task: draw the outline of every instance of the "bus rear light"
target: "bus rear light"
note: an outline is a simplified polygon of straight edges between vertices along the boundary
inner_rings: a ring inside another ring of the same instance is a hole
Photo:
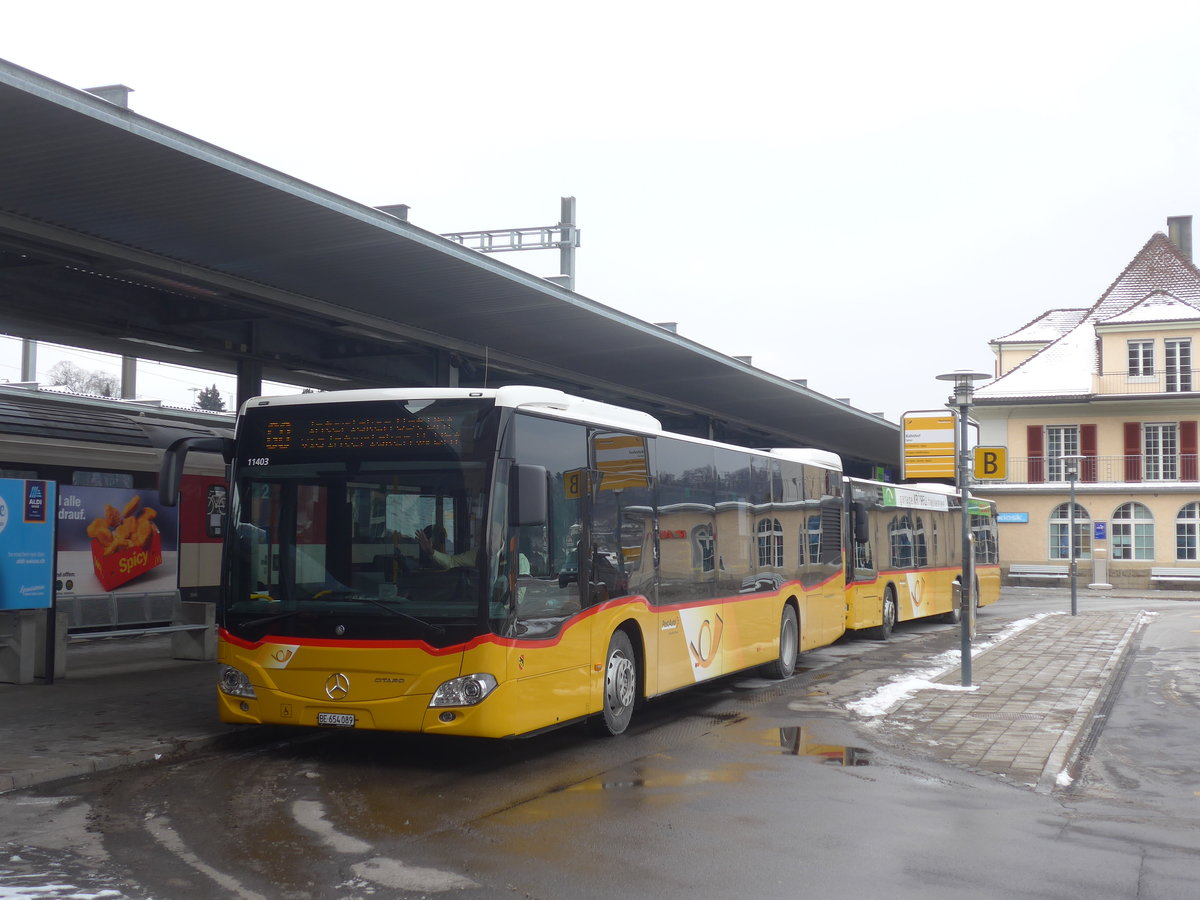
[[[497,681],[494,676],[484,673],[478,673],[461,677],[445,682],[437,688],[430,702],[430,707],[450,707],[473,706],[483,701],[497,686]]]
[[[253,687],[247,675],[238,669],[227,665],[222,665],[219,675],[219,684],[222,691],[228,695],[255,699],[256,695]]]

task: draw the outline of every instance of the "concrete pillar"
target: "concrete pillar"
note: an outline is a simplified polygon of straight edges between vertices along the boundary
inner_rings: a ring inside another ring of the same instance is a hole
[[[69,616],[68,610],[58,609],[56,619],[54,658],[54,680],[66,677],[67,643]],[[36,649],[35,672],[36,677],[45,678],[47,669],[46,658],[46,624],[49,616],[47,611],[43,611],[36,621]]]
[[[201,601],[175,601],[172,620],[172,625],[203,626],[192,630],[173,632],[172,637],[171,656],[175,659],[198,660],[215,660],[216,654],[215,604]]]
[[[34,682],[37,653],[37,622],[46,618],[44,610],[12,610],[0,611],[0,682],[26,684]]]

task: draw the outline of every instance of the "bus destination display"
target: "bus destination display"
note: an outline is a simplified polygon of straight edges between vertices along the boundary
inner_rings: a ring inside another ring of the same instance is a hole
[[[431,415],[418,418],[397,417],[381,418],[325,418],[306,420],[272,418],[265,423],[263,449],[270,454],[300,450],[314,452],[337,450],[416,449],[461,450],[461,417]]]

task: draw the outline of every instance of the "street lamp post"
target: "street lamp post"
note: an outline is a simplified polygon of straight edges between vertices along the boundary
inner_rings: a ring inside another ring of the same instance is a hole
[[[936,379],[954,382],[954,393],[949,399],[948,405],[958,407],[959,437],[957,443],[957,455],[956,478],[960,493],[962,549],[962,569],[960,585],[961,678],[962,687],[972,686],[970,617],[973,610],[973,556],[971,542],[969,494],[970,468],[970,454],[968,446],[968,413],[973,395],[975,381],[989,379],[992,375],[966,370],[957,370],[950,373],[938,375]]]
[[[1069,571],[1071,606],[1071,612],[1073,616],[1077,615],[1077,556],[1078,550],[1076,532],[1076,483],[1079,472],[1079,463],[1083,457],[1079,455],[1066,455],[1062,457],[1070,490],[1069,497]]]

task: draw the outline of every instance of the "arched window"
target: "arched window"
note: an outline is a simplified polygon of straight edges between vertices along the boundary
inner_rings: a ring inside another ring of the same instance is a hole
[[[997,526],[995,520],[990,512],[982,514],[971,513],[971,528],[974,539],[974,546],[975,562],[982,564],[997,564],[999,560],[997,533]]]
[[[760,568],[783,566],[784,546],[783,531],[779,519],[765,518],[759,521],[757,528],[758,563]]]
[[[914,556],[913,549],[913,528],[912,521],[906,513],[893,518],[889,525],[889,542],[891,554],[891,567],[898,569],[908,569],[913,567]]]
[[[693,565],[698,571],[706,573],[714,571],[716,566],[715,549],[715,541],[712,526],[707,524],[701,524],[692,529]]]
[[[1070,503],[1062,503],[1053,510],[1049,519],[1050,559],[1070,559],[1069,537],[1070,527]],[[1075,559],[1091,559],[1091,539],[1092,529],[1090,515],[1084,507],[1076,502],[1075,507]]]
[[[1111,535],[1112,556],[1113,560],[1151,560],[1155,559],[1154,546],[1154,528],[1153,515],[1146,506],[1138,502],[1128,502],[1119,506],[1113,515]]]
[[[807,519],[807,529],[801,540],[807,539],[807,559],[809,564],[819,564],[820,558],[821,527],[822,521],[820,515],[809,515]],[[802,552],[801,559],[806,556]]]
[[[917,516],[915,520],[914,543],[914,565],[917,567],[927,567],[929,563],[925,527],[921,517]]]
[[[1194,561],[1198,559],[1198,549],[1200,533],[1200,502],[1191,502],[1181,508],[1175,520],[1176,546],[1175,556],[1178,561]]]

